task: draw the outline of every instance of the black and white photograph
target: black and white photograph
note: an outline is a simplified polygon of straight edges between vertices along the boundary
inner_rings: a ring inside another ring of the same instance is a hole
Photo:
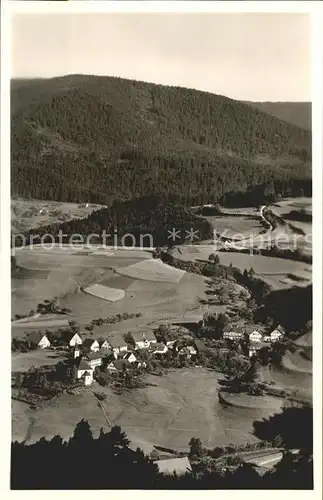
[[[321,446],[321,434],[313,435],[313,407],[320,407],[319,381],[313,375],[313,360],[322,348],[321,312],[312,305],[323,296],[313,292],[313,279],[323,280],[315,262],[322,259],[321,230],[314,199],[318,184],[313,183],[312,119],[315,114],[313,100],[313,12],[211,11],[87,11],[61,7],[55,12],[52,1],[48,11],[12,8],[10,18],[10,159],[7,170],[10,175],[8,251],[10,309],[11,351],[11,385],[10,490],[314,490],[315,442]]]

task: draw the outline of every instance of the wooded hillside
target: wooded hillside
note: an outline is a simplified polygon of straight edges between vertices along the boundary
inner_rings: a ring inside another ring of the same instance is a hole
[[[180,196],[184,201],[197,204],[220,198],[225,193],[246,190],[251,187],[274,180],[310,179],[311,136],[309,132],[279,120],[248,105],[225,97],[189,89],[170,87],[110,77],[72,75],[46,80],[13,81],[11,98],[12,114],[11,134],[12,148],[12,195],[35,198],[79,202],[86,201],[109,204],[114,200],[125,200],[153,194]]]

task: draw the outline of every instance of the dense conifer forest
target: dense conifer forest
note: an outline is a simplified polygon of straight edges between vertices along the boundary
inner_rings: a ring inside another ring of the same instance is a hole
[[[174,195],[185,203],[200,204],[219,200],[228,193],[245,193],[257,186],[278,183],[285,189],[293,189],[296,182],[305,190],[311,178],[311,133],[260,111],[247,104],[221,96],[185,88],[169,87],[118,78],[75,75],[45,80],[12,80],[11,106],[12,194],[23,197],[64,201],[110,204],[115,200],[121,201],[151,195]]]
[[[184,243],[188,237],[191,230],[197,231],[198,240],[213,238],[213,230],[211,224],[204,218],[198,215],[191,209],[183,207],[176,198],[169,197],[165,199],[157,196],[140,197],[127,202],[113,202],[111,206],[93,212],[85,218],[71,220],[66,222],[53,224],[36,228],[27,232],[25,237],[34,238],[29,242],[40,243],[38,238],[49,234],[53,236],[65,235],[62,242],[67,241],[71,235],[78,234],[83,236],[92,235],[91,243],[110,244],[116,245],[120,243],[124,246],[145,246],[168,245],[175,241],[170,238],[170,231],[177,230],[176,243]],[[135,239],[121,240],[127,233],[131,233]],[[16,247],[21,244],[21,236],[16,236]],[[143,237],[146,233],[152,237],[152,241],[147,237]],[[47,241],[52,242],[51,238]]]

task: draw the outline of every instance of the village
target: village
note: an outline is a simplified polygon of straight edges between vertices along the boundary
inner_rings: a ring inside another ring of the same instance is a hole
[[[181,367],[186,361],[199,367],[204,353],[215,344],[204,338],[202,333],[211,328],[207,325],[208,317],[199,324],[195,326],[200,335],[193,335],[187,326],[175,324],[159,325],[154,331],[147,329],[140,331],[134,331],[123,334],[120,332],[110,333],[97,339],[89,336],[88,332],[80,333],[79,328],[74,325],[54,336],[49,333],[35,332],[27,334],[25,342],[29,349],[54,350],[64,350],[73,368],[73,377],[85,386],[91,386],[97,373],[104,372],[110,374],[125,373],[134,368],[144,371],[151,360],[162,361],[166,359],[176,359]],[[220,337],[216,342],[220,352],[224,353],[235,349],[241,356],[254,360],[261,349],[266,348],[284,338],[284,329],[279,325],[264,334],[255,329],[246,329],[229,324],[224,327]]]

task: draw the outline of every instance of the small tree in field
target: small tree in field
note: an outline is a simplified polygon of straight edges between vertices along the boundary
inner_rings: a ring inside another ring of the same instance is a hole
[[[220,262],[219,256],[216,254],[212,253],[212,255],[211,253],[208,259],[209,261],[214,263],[215,264],[219,264]]]
[[[203,454],[203,448],[201,440],[198,438],[192,437],[189,443],[190,448],[190,452],[189,453],[190,457],[201,457]]]

